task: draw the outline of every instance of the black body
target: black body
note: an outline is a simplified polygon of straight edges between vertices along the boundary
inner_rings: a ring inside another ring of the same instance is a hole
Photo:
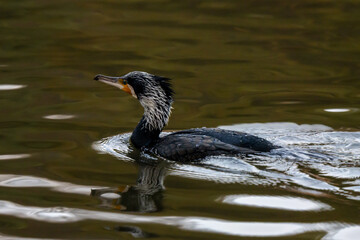
[[[255,154],[261,152],[268,152],[273,149],[278,148],[270,142],[262,138],[245,133],[214,128],[197,128],[195,129],[191,129],[175,132],[160,138],[153,139],[152,143],[146,146],[146,149],[167,159],[183,162],[191,161],[204,158],[208,156],[225,155],[238,155]],[[131,138],[136,141],[136,134],[133,133]]]

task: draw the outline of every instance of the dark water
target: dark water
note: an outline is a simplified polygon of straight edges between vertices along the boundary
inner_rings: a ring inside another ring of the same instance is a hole
[[[360,47],[360,1],[310,1],[112,1],[18,1],[0,1],[0,236],[5,239],[131,239],[135,238],[178,239],[358,239],[360,235]],[[260,135],[285,148],[270,154],[249,158],[218,157],[208,158],[198,164],[177,164],[142,154],[128,144],[129,135],[143,112],[137,101],[123,92],[91,80],[95,74],[120,75],[133,70],[140,70],[171,77],[177,94],[168,130],[207,126],[228,128]]]

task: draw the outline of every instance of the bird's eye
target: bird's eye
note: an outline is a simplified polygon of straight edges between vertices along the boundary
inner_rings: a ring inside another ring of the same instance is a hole
[[[124,79],[123,81],[123,85],[126,85],[127,84],[127,80]]]

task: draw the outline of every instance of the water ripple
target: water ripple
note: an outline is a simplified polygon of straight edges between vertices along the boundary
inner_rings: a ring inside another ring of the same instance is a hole
[[[250,222],[232,221],[214,218],[191,216],[184,217],[176,216],[158,216],[138,215],[119,213],[96,211],[72,208],[56,207],[50,208],[46,208],[30,206],[26,206],[7,201],[0,201],[0,215],[15,216],[21,218],[47,222],[52,223],[67,223],[87,220],[108,221],[122,223],[149,223],[175,227],[186,230],[213,233],[220,233],[229,235],[240,236],[272,237],[277,236],[288,236],[310,232],[319,231],[323,231],[332,234],[344,235],[349,233],[349,225],[336,222],[306,223],[284,222]],[[353,231],[358,232],[359,225],[352,225]]]
[[[358,226],[349,226],[351,227],[340,228],[342,229],[332,231],[323,238],[323,240],[341,240],[350,239],[348,240],[354,239],[354,240],[359,238],[360,234],[360,227]]]
[[[293,123],[256,123],[254,124],[240,124],[228,126],[221,126],[221,128],[245,132],[263,137],[283,147],[264,154],[248,157],[244,159],[236,157],[221,156],[209,157],[205,159],[199,164],[194,165],[174,163],[170,166],[169,174],[194,179],[201,179],[224,183],[240,183],[250,185],[276,186],[281,185],[296,185],[305,189],[324,190],[345,196],[350,199],[354,199],[354,194],[358,193],[359,183],[352,186],[345,185],[346,181],[353,179],[360,178],[360,147],[360,132],[338,132],[327,126],[319,124],[304,124],[300,125]],[[131,161],[136,160],[131,157],[131,148],[129,142],[129,133],[106,138],[93,144],[93,148],[100,153],[107,153],[113,155],[122,160]],[[343,184],[333,184],[333,178],[344,182]]]
[[[131,135],[130,133],[126,133],[124,134],[116,135],[114,136],[105,138],[92,144],[92,148],[101,154],[110,154],[122,160],[126,160],[130,161],[135,160],[127,156],[130,150],[129,141]]]
[[[0,84],[0,91],[7,90],[15,90],[19,89],[27,87],[25,86],[27,85],[11,84]]]
[[[16,237],[8,235],[7,235],[0,233],[0,239],[7,240],[51,240],[47,238],[36,238],[20,237],[16,236]],[[56,240],[61,240],[60,238],[56,238]],[[55,239],[50,239],[53,240]]]
[[[359,110],[356,108],[330,108],[328,109],[324,109],[325,112],[336,113],[344,113],[352,111],[355,112]]]
[[[25,188],[32,187],[39,187],[50,188],[55,191],[60,192],[77,194],[88,195],[91,193],[91,188],[102,188],[98,186],[90,186],[78,185],[66,182],[61,182],[33,176],[16,175],[6,174],[0,174],[0,187],[13,187],[18,188],[23,187],[21,188],[27,187]]]
[[[64,114],[56,114],[52,115],[49,115],[42,117],[46,119],[57,120],[64,120],[71,119],[75,117],[74,115]]]
[[[222,197],[216,200],[229,204],[247,206],[254,207],[279,209],[291,211],[315,211],[332,210],[332,207],[326,204],[322,203],[318,201],[297,197],[281,196],[274,196],[252,195],[227,195],[229,196]]]
[[[28,154],[7,154],[3,155],[0,155],[0,160],[12,160],[26,158],[28,158],[32,155]]]

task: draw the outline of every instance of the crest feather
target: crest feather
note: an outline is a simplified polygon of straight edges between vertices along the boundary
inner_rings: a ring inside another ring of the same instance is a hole
[[[159,81],[160,86],[163,88],[168,99],[172,99],[172,98],[175,93],[173,89],[172,90],[172,85],[170,81],[172,79],[160,76],[154,76],[154,78],[158,83]]]

